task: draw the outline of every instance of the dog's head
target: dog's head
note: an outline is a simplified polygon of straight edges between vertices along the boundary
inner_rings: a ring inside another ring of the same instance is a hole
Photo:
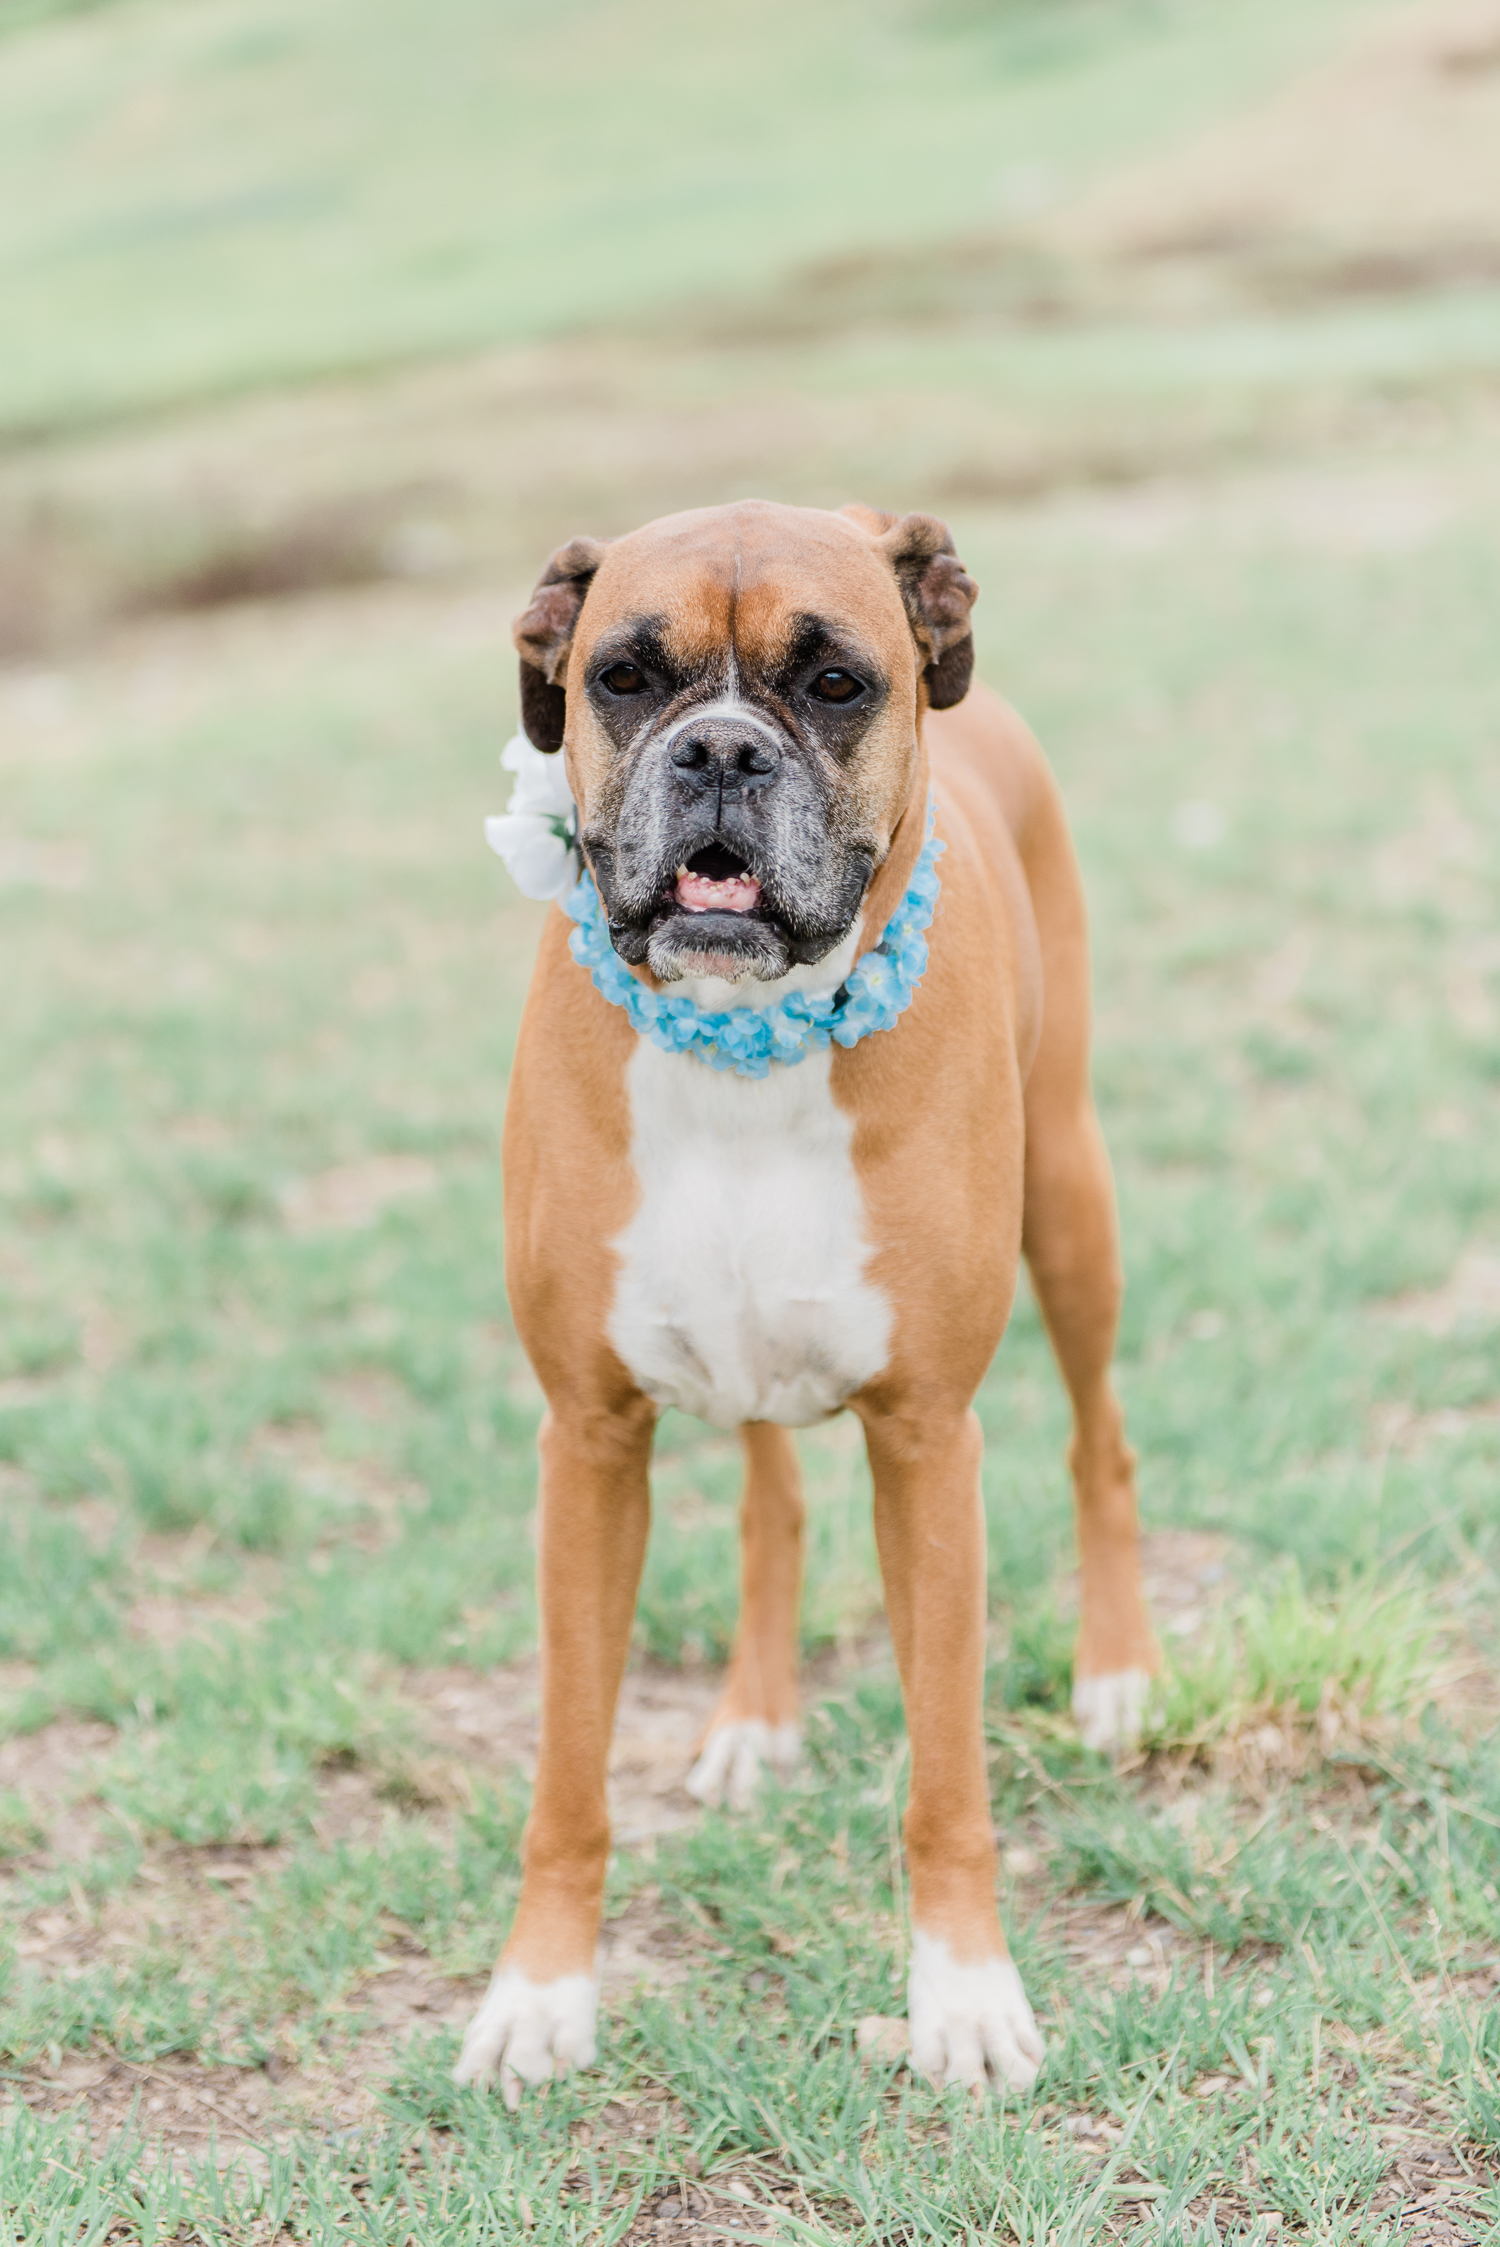
[[[618,954],[669,982],[687,974],[770,980],[830,952],[848,932],[913,792],[921,711],[961,700],[973,668],[969,613],[977,591],[954,554],[947,527],[928,515],[899,518],[856,507],[835,514],[759,501],[668,516],[610,544],[579,538],[556,552],[514,634],[521,657],[522,722],[537,749],[565,750],[584,843]]]

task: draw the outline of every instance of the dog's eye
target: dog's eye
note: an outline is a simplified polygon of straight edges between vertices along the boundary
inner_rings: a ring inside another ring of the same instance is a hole
[[[828,669],[817,675],[812,682],[810,692],[819,699],[834,704],[848,704],[864,692],[863,683],[853,675],[842,669]]]
[[[627,661],[622,661],[613,665],[602,674],[602,683],[611,694],[629,696],[641,693],[646,689],[648,682],[644,672],[636,665]]]

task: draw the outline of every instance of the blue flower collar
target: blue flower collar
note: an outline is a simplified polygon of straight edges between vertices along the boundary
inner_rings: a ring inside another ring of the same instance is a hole
[[[587,869],[561,903],[577,926],[569,937],[572,956],[590,971],[595,986],[608,1001],[624,1008],[634,1029],[664,1051],[692,1053],[713,1068],[764,1079],[772,1062],[791,1065],[834,1043],[849,1049],[871,1033],[891,1028],[910,1004],[928,963],[927,935],[940,893],[935,861],[946,846],[933,834],[934,812],[929,797],[926,840],[905,893],[876,946],[860,958],[839,990],[825,995],[796,991],[765,1007],[750,1004],[708,1012],[687,995],[652,990],[634,976],[613,949],[599,895]]]

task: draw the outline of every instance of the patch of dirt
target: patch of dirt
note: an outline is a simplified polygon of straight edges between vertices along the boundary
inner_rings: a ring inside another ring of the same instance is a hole
[[[1198,1638],[1234,1588],[1242,1551],[1230,1537],[1216,1532],[1172,1529],[1145,1533],[1141,1541],[1143,1584],[1149,1610],[1158,1633],[1164,1638],[1191,1641]],[[1080,1579],[1076,1568],[1062,1579],[1058,1601],[1065,1613],[1077,1613],[1080,1601]]]
[[[1478,1428],[1500,1426],[1500,1400],[1464,1407],[1445,1407],[1422,1413],[1398,1402],[1380,1406],[1373,1417],[1380,1448],[1411,1459],[1420,1456],[1436,1444],[1458,1440]]]
[[[127,1627],[131,1635],[167,1650],[193,1639],[220,1644],[229,1634],[251,1630],[265,1622],[272,1611],[268,1602],[252,1591],[244,1591],[225,1598],[187,1598],[168,1592],[144,1593],[133,1601],[127,1615]]]
[[[1170,1530],[1146,1533],[1141,1542],[1144,1592],[1159,1631],[1171,1638],[1190,1640],[1199,1636],[1210,1619],[1221,1609],[1235,1583],[1240,1550],[1229,1536],[1207,1531]]]
[[[94,2147],[131,2121],[174,2158],[199,2158],[216,2145],[222,2163],[256,2146],[288,2143],[297,2133],[366,2128],[378,2119],[377,2093],[401,2044],[417,2029],[462,2028],[484,1981],[441,1973],[406,1927],[391,1921],[372,1967],[360,1976],[344,2001],[344,2032],[313,2051],[283,2030],[265,2066],[225,2061],[213,2064],[175,2054],[146,2064],[126,2061],[104,2049],[66,2050],[28,2068],[16,2086],[35,2111],[50,2114],[80,2109]],[[148,1847],[130,1884],[101,1895],[86,1894],[70,1876],[70,1899],[35,1909],[15,1923],[17,1958],[50,1977],[69,1982],[101,1968],[125,1968],[155,1950],[178,1951],[188,1930],[192,1957],[208,1962],[235,1946],[256,1890],[289,1862],[290,1846],[201,1849],[158,1842]],[[391,1814],[370,1774],[356,1768],[320,1774],[314,1830],[322,1845],[375,1840]],[[65,1822],[54,1822],[47,1851],[29,1861],[29,1870],[66,1869],[76,1838]],[[93,1727],[87,1746],[108,1744],[108,1727]],[[52,1761],[60,1763],[66,1742],[48,1742]],[[440,1812],[434,1821],[441,1831],[452,1823]]]
[[[1449,459],[1380,461],[1335,457],[1315,466],[1269,464],[1218,475],[1145,474],[1125,488],[1076,490],[1048,495],[1029,510],[1032,529],[1088,539],[1128,554],[1156,552],[1207,541],[1245,550],[1271,544],[1345,556],[1415,553],[1427,548],[1455,522],[1493,506],[1500,485],[1488,465],[1476,463],[1472,477],[1454,472]],[[1441,813],[1421,829],[1419,887],[1425,894],[1438,867],[1451,868],[1453,846],[1472,858],[1472,842],[1457,836]],[[1402,882],[1410,846],[1404,840],[1374,868],[1376,882]],[[1277,1003],[1274,974],[1269,1003]]]
[[[0,1380],[0,1412],[27,1406],[55,1392],[62,1385],[56,1377],[32,1375],[16,1375]],[[0,1470],[0,1490],[10,1487],[33,1489],[32,1480],[6,1462]]]
[[[1419,1291],[1389,1300],[1382,1308],[1383,1315],[1395,1324],[1413,1326],[1438,1339],[1463,1330],[1488,1330],[1500,1324],[1500,1254],[1476,1248],[1465,1251],[1446,1283],[1431,1291]]]
[[[393,1472],[385,1463],[367,1456],[342,1456],[330,1450],[323,1427],[314,1420],[261,1428],[250,1447],[252,1457],[278,1464],[305,1491],[334,1509],[334,1517],[321,1526],[320,1541],[335,1536],[367,1551],[379,1548],[399,1532],[402,1507],[422,1498],[421,1484]]]
[[[683,1784],[722,1687],[719,1674],[696,1670],[670,1670],[653,1665],[630,1669],[622,1687],[609,1765],[610,1812],[617,1841],[627,1847],[694,1822],[700,1813]],[[460,1668],[407,1673],[402,1689],[422,1707],[427,1738],[438,1756],[475,1779],[502,1780],[514,1771],[533,1779],[539,1724],[539,1669],[535,1656],[485,1673]]]
[[[87,887],[90,870],[90,852],[86,841],[58,840],[48,842],[32,839],[0,837],[0,888],[32,888],[72,893]]]
[[[290,1233],[305,1234],[328,1230],[361,1229],[372,1225],[389,1205],[397,1200],[430,1193],[437,1185],[437,1171],[426,1158],[409,1154],[387,1154],[367,1157],[288,1184],[279,1195],[282,1217]]]
[[[17,2086],[29,2107],[41,2114],[80,2112],[95,2150],[132,2122],[166,2157],[186,2163],[214,2154],[222,2168],[237,2160],[255,2170],[271,2148],[284,2147],[308,2132],[320,2137],[369,2129],[382,2119],[378,2093],[402,2044],[417,2030],[462,2029],[483,1984],[462,1985],[395,1958],[381,1962],[348,2001],[349,2028],[357,2043],[344,2038],[297,2064],[279,2045],[264,2065],[202,2062],[176,2053],[148,2062],[130,2062],[103,2050],[63,2051],[56,2062],[33,2066]]]
[[[28,2070],[24,2086],[26,2105],[41,2116],[81,2112],[93,2149],[99,2152],[113,2135],[134,2122],[150,2146],[185,2162],[201,2160],[214,2147],[222,2167],[251,2153],[251,2167],[260,2142],[291,2134],[285,2103],[263,2068],[208,2067],[178,2054],[139,2064],[105,2053],[63,2052],[58,2064]]]
[[[683,1784],[722,1690],[722,1674],[641,1663],[628,1671],[622,1687],[608,1769],[609,1806],[615,1842],[650,1857],[657,1839],[696,1824],[704,1813]],[[539,1728],[539,1667],[534,1657],[485,1673],[462,1669],[407,1673],[403,1690],[422,1707],[429,1753],[413,1765],[414,1783],[449,1801],[470,1800],[476,1780],[499,1784],[514,1773],[533,1779]],[[606,1921],[601,1933],[601,1978],[605,1990],[621,1993],[644,1983],[658,1987],[680,1979],[700,1944],[695,1935],[665,1918],[655,1886],[649,1883],[633,1892],[622,1911]],[[834,1651],[808,1665],[804,1678],[809,1701],[870,1660],[884,1641],[871,1637],[846,1652]],[[361,1773],[341,1775],[351,1803]]]
[[[534,1774],[539,1715],[539,1669],[534,1656],[484,1672],[462,1667],[409,1671],[402,1677],[402,1694],[421,1709],[426,1743],[437,1757],[453,1764],[466,1775],[470,1790],[478,1778],[497,1784],[517,1771],[530,1782]]]
[[[722,1690],[722,1677],[716,1672],[643,1669],[626,1675],[610,1763],[611,1812],[621,1842],[630,1843],[695,1822],[701,1814],[683,1784]]]
[[[1451,907],[1457,890],[1472,898],[1487,855],[1487,842],[1483,829],[1457,805],[1446,790],[1428,790],[1409,826],[1378,849],[1370,862],[1375,888],[1383,904],[1397,909],[1440,898]],[[1465,930],[1459,957],[1445,962],[1445,981],[1451,981],[1453,968],[1461,964],[1482,993],[1486,977],[1500,966],[1500,949],[1491,936]],[[1470,1015],[1471,1000],[1454,1010],[1461,1026],[1478,1035],[1492,1025],[1492,1010],[1486,1005],[1477,1020]]]
[[[1351,291],[1388,290],[1500,274],[1500,7],[1492,0],[1427,0],[1427,4],[1382,18],[1326,66],[1311,72],[1241,119],[1218,124],[1188,145],[1112,178],[1048,222],[1041,235],[1060,254],[1110,260],[1197,260],[1245,266],[1259,260],[1270,282]]]
[[[48,1834],[48,1850],[59,1863],[76,1866],[86,1861],[103,1842],[108,1826],[100,1805],[90,1797],[89,1782],[93,1764],[116,1740],[114,1728],[101,1722],[64,1717],[30,1733],[16,1734],[0,1742],[0,1790],[18,1792]],[[0,1898],[11,1881],[9,1872],[0,1875]]]
[[[114,1729],[105,1723],[65,1717],[33,1732],[14,1735],[0,1742],[0,1786],[57,1799],[85,1772],[95,1756],[115,1740]]]
[[[395,1376],[375,1369],[362,1368],[345,1373],[325,1376],[321,1385],[324,1392],[337,1407],[361,1419],[382,1422],[398,1420],[406,1415],[411,1405],[411,1395]]]
[[[233,1919],[230,1900],[237,1891],[218,1877],[211,1859],[207,1866],[174,1845],[160,1845],[146,1852],[134,1883],[99,1895],[87,1894],[74,1878],[70,1862],[57,1846],[56,1829],[49,1838],[49,1855],[68,1876],[70,1902],[44,1905],[22,1920],[16,1946],[18,1957],[35,1962],[63,1980],[75,1980],[92,1967],[119,1963],[180,1936],[181,1928],[191,1926],[195,1945],[208,1949],[228,1931]]]
[[[746,2161],[729,2170],[717,2170],[711,2177],[684,2182],[656,2195],[622,2237],[622,2247],[642,2247],[645,2242],[672,2241],[678,2247],[722,2247],[726,2241],[759,2242],[778,2238],[783,2214],[819,2227],[818,2236],[831,2236],[819,2222],[820,2212],[797,2181],[774,2163]],[[847,2218],[846,2208],[836,2212]]]
[[[204,1583],[205,1568],[220,1538],[214,1524],[201,1522],[184,1534],[141,1533],[129,1548],[129,1577],[135,1591],[127,1615],[127,1626],[134,1636],[168,1649],[192,1639],[220,1642],[228,1635],[258,1628],[270,1617],[284,1573],[281,1563],[271,1555],[236,1553],[232,1590]],[[114,1536],[115,1509],[104,1501],[80,1501],[72,1508],[76,1516],[93,1507],[92,1537],[103,1546]]]

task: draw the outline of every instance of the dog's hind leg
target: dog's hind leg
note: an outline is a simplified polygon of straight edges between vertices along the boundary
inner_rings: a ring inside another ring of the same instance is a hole
[[[765,1765],[787,1772],[798,1759],[798,1620],[802,1579],[805,1510],[799,1461],[791,1431],[766,1421],[744,1425],[740,1432],[746,1468],[741,1513],[741,1608],[726,1686],[686,1785],[703,1802],[747,1806]]]
[[[1090,1001],[1087,929],[1081,883],[1061,810],[1050,785],[1039,804],[1024,852],[1041,941],[1045,995],[1041,1036],[1025,1092],[1026,1139],[1023,1247],[1043,1316],[1072,1405],[1075,1429],[1070,1449],[1082,1583],[1082,1609],[1074,1666],[1073,1711],[1087,1744],[1114,1753],[1131,1747],[1138,1735],[1146,1683],[1161,1665],[1141,1586],[1134,1461],[1110,1378],[1123,1289],[1113,1177],[1089,1084]]]
[[[1111,1753],[1128,1749],[1138,1736],[1146,1681],[1161,1665],[1141,1586],[1134,1461],[1110,1378],[1121,1292],[1112,1179],[1098,1124],[1088,1106],[1060,1131],[1055,1117],[1028,1139],[1024,1243],[1036,1293],[1073,1407],[1074,1429],[1070,1450],[1082,1584],[1081,1618],[1075,1654],[1073,1708],[1086,1743]]]

